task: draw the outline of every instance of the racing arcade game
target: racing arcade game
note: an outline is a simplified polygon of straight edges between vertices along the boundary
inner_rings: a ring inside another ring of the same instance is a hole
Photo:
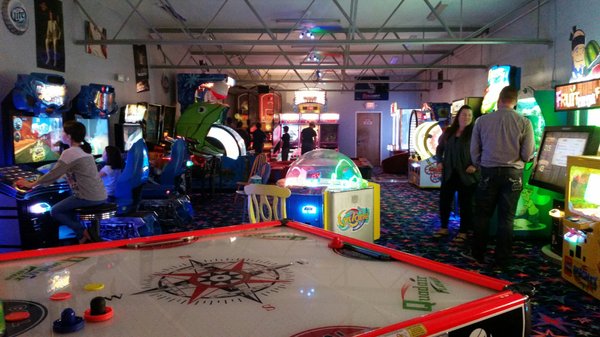
[[[70,190],[66,181],[60,180],[51,185],[30,190],[17,189],[13,184],[19,177],[34,180],[49,170],[50,166],[60,157],[60,142],[62,134],[62,114],[66,109],[67,96],[65,82],[62,76],[52,74],[32,73],[30,75],[19,74],[15,86],[2,102],[2,113],[0,117],[2,128],[2,146],[3,154],[0,165],[0,203],[4,208],[2,221],[0,225],[0,251],[31,249],[56,245],[58,241],[58,229],[50,214],[51,206],[70,195]]]

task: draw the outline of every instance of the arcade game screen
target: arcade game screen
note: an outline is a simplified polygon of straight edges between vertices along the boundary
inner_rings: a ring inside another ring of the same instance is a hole
[[[126,125],[122,125],[123,131],[124,151],[128,151],[136,141],[143,138],[143,130],[140,124],[128,124],[130,125],[125,124]]]
[[[574,127],[569,128],[553,127],[547,127],[544,133],[536,164],[530,178],[530,184],[560,193],[565,193],[565,185],[567,178],[567,156],[590,155],[595,155],[598,147],[597,141],[594,136],[593,127],[585,129]]]
[[[598,166],[598,161],[588,161],[593,165],[579,164],[576,163],[569,167],[569,182],[570,186],[569,193],[569,210],[573,213],[596,221],[600,221],[600,166]]]
[[[55,161],[60,157],[58,141],[61,141],[62,133],[62,118],[58,117],[46,118],[30,116],[13,116],[12,122],[13,132],[14,160],[15,164],[43,163],[44,162]]]
[[[109,119],[89,119],[77,118],[77,121],[85,125],[86,129],[86,141],[91,144],[92,149],[92,153],[94,156],[98,156],[102,155],[105,147],[109,145]]]

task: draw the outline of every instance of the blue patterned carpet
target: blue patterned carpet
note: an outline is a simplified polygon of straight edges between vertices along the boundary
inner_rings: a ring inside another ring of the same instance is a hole
[[[432,232],[439,227],[438,208],[438,190],[419,189],[407,183],[404,177],[385,175],[378,175],[373,178],[381,185],[381,238],[375,243],[388,247],[427,258],[516,283],[527,282],[535,286],[538,291],[532,300],[533,312],[533,329],[531,337],[563,337],[600,336],[600,302],[561,278],[559,264],[542,253],[542,247],[546,242],[524,241],[516,241],[514,249],[515,255],[515,263],[504,271],[486,267],[480,268],[460,254],[466,250],[463,244],[454,244],[449,240],[437,240],[432,237]],[[173,227],[168,231],[180,231],[225,226],[241,223],[243,202],[240,198],[234,203],[234,192],[212,194],[212,196],[191,195],[196,213],[193,224],[183,227]],[[458,224],[455,220],[450,222],[450,230],[453,235],[457,232]]]

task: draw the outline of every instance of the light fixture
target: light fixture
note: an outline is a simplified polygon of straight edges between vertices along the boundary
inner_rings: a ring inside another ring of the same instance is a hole
[[[314,39],[315,37],[313,33],[308,30],[303,30],[305,31],[301,31],[299,35],[299,39],[304,39],[305,37],[310,39]]]

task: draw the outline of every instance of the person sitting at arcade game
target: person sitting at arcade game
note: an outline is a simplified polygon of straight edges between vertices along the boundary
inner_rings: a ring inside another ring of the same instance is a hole
[[[449,235],[448,227],[451,209],[455,192],[458,192],[458,198],[460,213],[460,225],[458,235],[454,238],[454,242],[463,243],[467,240],[467,230],[472,229],[473,197],[478,179],[477,168],[471,163],[470,148],[470,143],[473,126],[473,113],[471,107],[467,105],[463,105],[450,125],[439,138],[439,143],[436,149],[437,168],[442,170],[442,179],[439,205],[441,226],[433,235],[436,239]]]
[[[105,147],[102,157],[105,164],[98,173],[104,184],[108,198],[106,199],[109,201],[114,201],[114,194],[118,178],[121,173],[124,166],[124,162],[122,158],[122,155],[118,147],[109,145]]]
[[[55,204],[52,208],[51,214],[56,221],[71,228],[75,233],[79,243],[85,243],[91,241],[91,237],[84,225],[79,222],[73,210],[77,208],[99,205],[105,203],[107,196],[106,191],[98,173],[94,157],[82,149],[86,132],[85,125],[76,121],[67,121],[63,127],[62,142],[71,146],[62,153],[54,167],[47,173],[35,181],[30,181],[23,178],[16,181],[15,185],[20,188],[28,189],[51,184],[64,175],[72,191],[72,195]]]

